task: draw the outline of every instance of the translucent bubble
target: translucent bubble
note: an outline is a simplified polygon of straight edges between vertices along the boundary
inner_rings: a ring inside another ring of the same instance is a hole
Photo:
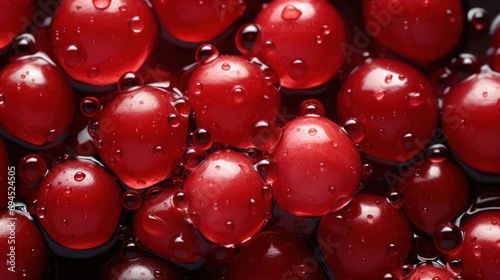
[[[439,251],[446,254],[450,254],[456,251],[461,245],[463,241],[463,234],[461,230],[455,225],[450,223],[446,223],[438,226],[434,231],[433,240],[434,244]]]
[[[448,154],[448,152],[445,146],[441,144],[437,144],[439,145],[434,145],[429,148],[429,153],[428,151],[427,159],[433,163],[440,163],[444,162],[447,158]]]
[[[218,49],[214,46],[210,44],[204,44],[199,47],[198,48],[196,52],[196,60],[200,65],[204,65],[209,63],[215,60],[219,57],[219,53]]]
[[[169,248],[170,254],[176,258],[181,260],[186,259],[192,256],[194,252],[194,241],[189,235],[181,233],[176,236],[172,237],[172,238],[169,243]]]
[[[399,142],[399,146],[403,149],[409,151],[413,150],[415,147],[415,138],[413,134],[411,133],[404,133],[400,138]]]
[[[282,130],[279,126],[275,125],[271,125],[270,123],[265,120],[260,120],[255,123],[252,127],[250,131],[250,140],[253,145],[257,148],[264,151],[268,151],[272,150],[276,146],[280,139],[282,134]]]
[[[188,205],[186,195],[183,191],[177,191],[173,197],[173,203],[176,208],[182,209],[186,209]]]
[[[97,66],[92,66],[90,67],[89,67],[86,74],[89,79],[93,79],[99,76],[101,72],[100,68]]]
[[[385,80],[384,78],[385,83],[390,84],[392,82],[393,76],[392,74],[388,74],[385,78]]]
[[[118,91],[122,93],[127,91],[130,89],[145,85],[144,84],[144,81],[142,76],[138,73],[129,71],[129,72],[124,73],[119,79],[118,84]]]
[[[84,172],[78,171],[77,171],[74,176],[74,180],[80,182],[82,181],[86,178],[86,174]]]
[[[387,202],[395,208],[398,209],[402,207],[404,203],[404,199],[403,195],[400,191],[396,190],[392,190],[387,193],[386,198]]]
[[[129,20],[129,27],[131,31],[135,33],[139,33],[143,31],[145,26],[144,21],[139,16],[135,16]]]
[[[86,53],[83,47],[78,44],[72,44],[68,46],[67,46],[65,50],[63,51],[62,56],[63,63],[69,68],[72,68],[77,67],[86,61]]]
[[[83,115],[90,118],[94,118],[95,117],[100,113],[102,106],[100,102],[97,98],[93,97],[86,97],[80,101],[80,109]]]
[[[18,166],[18,174],[21,181],[26,184],[31,185],[41,179],[47,170],[47,165],[41,156],[35,154],[31,154],[24,157],[20,162]]]
[[[300,106],[300,115],[303,116],[324,116],[325,112],[324,105],[323,107],[322,103],[315,99],[308,99],[304,101],[303,101]]]
[[[418,92],[411,92],[407,94],[407,99],[409,103],[412,107],[416,107],[422,105],[425,101],[425,96],[422,94]]]
[[[221,64],[221,69],[225,71],[231,70],[230,69],[231,67],[229,63],[225,62]]]
[[[96,9],[102,10],[106,9],[110,6],[111,2],[111,0],[92,0],[93,4]]]
[[[302,14],[302,12],[294,6],[292,5],[288,5],[284,7],[281,14],[281,18],[285,20],[295,20],[299,19]]]
[[[161,146],[155,146],[153,149],[153,154],[158,157],[161,157],[166,155],[167,153],[165,149]]]
[[[378,91],[373,94],[374,98],[378,101],[382,101],[385,95],[385,91]]]
[[[226,231],[230,232],[234,232],[235,228],[234,222],[230,220],[227,220],[224,225],[226,230]]]
[[[261,192],[262,196],[265,200],[268,200],[272,198],[272,188],[270,184],[266,185],[265,184],[262,188]]]
[[[142,200],[141,197],[137,191],[131,190],[129,190],[124,193],[122,197],[122,201],[123,207],[129,210],[135,210],[139,208],[141,204]]]
[[[294,60],[288,65],[287,70],[288,75],[292,80],[299,81],[303,80],[309,70],[306,62],[300,59],[295,59],[297,60]]]
[[[45,218],[46,214],[46,208],[42,206],[43,207],[39,207],[37,210],[37,217],[41,219]]]
[[[189,101],[185,98],[179,98],[174,101],[173,104],[176,110],[180,115],[184,117],[188,117],[191,112],[191,105]]]
[[[116,230],[115,235],[117,238],[117,239],[122,241],[130,239],[132,236],[132,234],[130,228],[127,227],[122,225],[119,225]]]
[[[275,51],[276,48],[274,43],[271,41],[266,41],[263,46],[263,50],[267,53],[271,53]]]
[[[398,255],[399,251],[396,245],[392,243],[390,243],[387,248],[387,254],[392,258],[396,257]]]
[[[343,125],[343,128],[347,133],[354,143],[359,143],[365,138],[366,134],[366,129],[363,123],[360,121],[354,118],[349,118],[351,119],[346,120]]]
[[[193,170],[197,168],[205,159],[207,155],[206,155],[205,151],[197,147],[189,147],[184,151],[183,158],[183,166],[188,170]]]
[[[469,22],[470,22],[474,29],[480,31],[486,29],[489,25],[489,18],[488,14],[486,10],[482,8],[477,7],[469,10],[467,16]]]
[[[5,103],[6,99],[5,94],[4,93],[0,93],[0,105],[3,105]]]
[[[231,95],[234,102],[238,104],[242,103],[245,99],[245,97],[246,93],[244,89],[240,87],[237,87],[232,90]]]
[[[125,259],[131,259],[138,258],[144,255],[144,249],[141,244],[137,241],[131,240],[126,240],[122,245],[120,251],[120,256]]]
[[[450,259],[446,264],[446,269],[454,275],[456,276],[461,274],[463,270],[463,264],[461,260],[462,259]]]
[[[257,26],[253,24],[246,24],[239,28],[239,29],[235,38],[235,42],[237,47],[240,52],[245,53],[246,53],[252,50],[254,46],[256,39],[257,38],[259,34],[259,30]]]
[[[274,159],[266,157],[254,164],[255,169],[257,170],[262,177],[267,183],[271,184],[275,183],[278,179],[279,175],[279,171],[278,166]]]
[[[176,114],[169,114],[167,118],[168,122],[171,127],[178,127],[181,123],[180,117]]]

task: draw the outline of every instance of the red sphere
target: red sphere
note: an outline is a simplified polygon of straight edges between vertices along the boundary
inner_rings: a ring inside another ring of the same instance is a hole
[[[182,280],[184,279],[180,272],[170,264],[157,258],[146,256],[141,256],[141,257],[129,259],[122,259],[115,263],[105,268],[100,276],[100,279],[105,280],[147,280],[154,279],[177,280]]]
[[[32,22],[35,11],[35,1],[31,0],[20,0],[16,1],[2,0],[0,3],[0,26],[3,26],[0,30],[0,50],[4,48],[19,34],[27,27],[31,24],[33,24]]]
[[[454,275],[451,274],[446,268],[442,267],[438,267],[431,264],[427,264],[423,263],[425,264],[418,265],[409,277],[404,279],[411,280],[451,280],[455,279]]]

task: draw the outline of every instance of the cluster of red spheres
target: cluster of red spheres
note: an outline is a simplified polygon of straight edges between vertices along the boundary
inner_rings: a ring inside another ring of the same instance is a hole
[[[0,253],[1,279],[82,279],[259,280],[266,279],[323,280],[374,279],[413,280],[500,279],[500,5],[494,1],[464,0],[182,0],[0,0]]]

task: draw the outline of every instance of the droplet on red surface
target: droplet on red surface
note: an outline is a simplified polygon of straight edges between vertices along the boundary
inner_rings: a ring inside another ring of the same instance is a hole
[[[279,174],[278,167],[277,163],[272,159],[266,157],[254,164],[255,169],[257,170],[262,177],[267,183],[271,184],[275,183],[278,179]]]
[[[392,190],[394,191],[389,191],[386,196],[386,198],[387,202],[395,208],[398,209],[402,207],[404,203],[404,198],[401,192],[397,190]]]
[[[440,163],[444,162],[447,158],[448,152],[445,146],[443,145],[437,144],[439,145],[434,145],[430,147],[429,148],[429,152],[427,156],[428,160],[432,162],[433,163]]]
[[[343,127],[344,131],[347,133],[354,143],[360,143],[365,137],[366,133],[366,129],[363,123],[360,121],[354,118],[350,118],[344,122]]]
[[[197,168],[205,159],[207,155],[206,155],[205,151],[197,147],[187,147],[183,155],[183,166],[188,170],[193,170]]]
[[[459,248],[463,241],[463,234],[461,230],[456,225],[449,223],[438,226],[434,232],[433,239],[434,244],[439,251],[446,254],[450,254],[454,252]]]
[[[209,63],[215,60],[219,57],[219,53],[218,49],[214,46],[210,44],[204,44],[199,47],[198,48],[196,52],[196,60],[200,65],[204,65]]]
[[[80,182],[82,181],[86,178],[86,174],[84,172],[78,171],[77,171],[74,176],[74,180]]]
[[[306,62],[300,59],[294,59],[288,66],[287,71],[288,75],[292,80],[299,81],[303,80],[308,71],[308,66]]]
[[[254,46],[256,39],[257,38],[259,34],[259,30],[257,26],[253,24],[246,24],[239,28],[235,38],[235,42],[238,49],[238,50],[244,54],[252,50]]]
[[[250,140],[253,145],[257,148],[264,151],[269,151],[273,149],[279,141],[281,137],[282,133],[282,129],[276,125],[272,125],[268,122],[264,120],[260,120],[255,123],[251,129],[250,134]]]
[[[123,207],[129,210],[135,210],[139,208],[142,202],[141,197],[138,193],[137,191],[131,190],[127,190],[123,195],[122,200]]]
[[[125,259],[132,259],[140,257],[144,255],[144,249],[140,243],[136,241],[132,240],[128,240],[123,243],[120,250],[120,256]]]
[[[181,233],[176,236],[172,237],[169,244],[169,248],[171,255],[176,257],[178,259],[186,259],[190,257],[194,252],[194,242],[190,236],[186,234]]]
[[[292,5],[286,5],[282,11],[281,15],[282,19],[287,20],[295,20],[299,19],[302,14],[302,12],[294,6]]]
[[[129,27],[131,31],[135,33],[139,33],[143,31],[145,26],[144,22],[139,16],[135,16],[129,20]]]
[[[62,59],[64,64],[65,65],[69,68],[73,68],[78,66],[82,64],[82,63],[86,61],[86,53],[84,49],[84,48],[77,44],[72,44],[67,47],[66,48],[62,55]]]
[[[82,113],[83,114],[87,117],[92,118],[97,116],[100,112],[102,107],[100,102],[97,98],[93,97],[86,97],[80,101],[80,109]]]
[[[35,154],[31,154],[24,157],[20,162],[18,166],[18,174],[21,181],[26,184],[31,185],[33,184],[43,177],[47,170],[47,165],[41,156]]]
[[[411,133],[406,133],[402,135],[399,140],[399,144],[402,149],[407,150],[409,151],[414,149],[415,147],[415,136]]]
[[[315,99],[308,99],[304,101],[303,101],[300,106],[300,115],[303,116],[324,116],[325,112],[324,105],[323,107],[322,103]]]
[[[118,84],[118,89],[120,93],[126,92],[127,90],[144,85],[144,81],[142,76],[138,73],[129,71],[129,72],[124,73],[119,79]]]
[[[92,0],[93,4],[96,9],[103,10],[108,8],[111,4],[111,0]]]

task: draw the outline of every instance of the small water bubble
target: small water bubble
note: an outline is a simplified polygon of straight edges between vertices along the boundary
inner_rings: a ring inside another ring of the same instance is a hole
[[[188,205],[186,196],[184,192],[183,191],[179,191],[175,193],[172,199],[173,199],[173,202],[174,206],[180,209],[186,209]]]
[[[321,35],[317,35],[316,38],[316,42],[317,44],[321,44],[323,39],[322,39]]]
[[[477,7],[469,10],[467,16],[468,20],[472,25],[474,29],[480,31],[486,29],[489,25],[489,18],[488,14],[486,10],[482,8]]]
[[[227,220],[224,225],[226,230],[229,232],[234,232],[235,228],[234,222],[230,220]]]
[[[450,223],[446,223],[438,226],[434,232],[433,237],[433,242],[437,249],[443,253],[448,254],[455,252],[459,248],[462,243],[463,239],[463,235],[461,230],[454,224]]]
[[[363,180],[367,180],[372,173],[373,169],[372,165],[368,163],[366,163],[362,165],[362,176]]]
[[[332,29],[329,25],[323,25],[321,28],[322,33],[325,35],[329,35],[331,33]]]
[[[387,254],[392,258],[396,257],[398,255],[399,251],[396,245],[392,243],[390,245],[389,243],[387,250]]]
[[[176,114],[169,114],[167,118],[168,122],[169,123],[171,127],[178,127],[181,123],[180,117]]]
[[[264,185],[262,188],[261,192],[262,196],[265,200],[268,200],[272,198],[272,189],[271,185]]]
[[[129,27],[131,31],[135,33],[139,33],[143,31],[145,26],[144,21],[138,16],[136,16],[129,20]]]
[[[303,101],[300,106],[300,115],[303,116],[324,116],[325,112],[324,105],[323,107],[322,103],[315,99],[308,99],[304,101]]]
[[[250,51],[253,49],[256,39],[257,38],[259,34],[259,30],[257,26],[253,24],[246,24],[241,27],[238,31],[236,36],[235,41],[237,47],[240,52],[245,53]]]
[[[230,69],[231,67],[229,63],[225,62],[221,64],[221,69],[225,71],[231,70]]]
[[[311,136],[315,136],[317,133],[317,129],[313,128],[311,128],[308,130],[308,134]]]
[[[390,84],[392,82],[393,76],[392,74],[388,74],[385,78],[385,80],[384,78],[385,83]]]
[[[37,209],[37,217],[41,219],[45,218],[46,214],[46,208],[43,206]]]
[[[130,71],[125,73],[119,78],[118,85],[118,91],[121,93],[128,91],[130,89],[138,87],[144,85],[144,80],[142,76],[139,73]]]
[[[268,121],[264,120],[260,120],[255,123],[252,127],[250,131],[250,140],[253,145],[257,148],[264,151],[268,151],[273,149],[280,140],[282,134],[282,130],[279,126],[275,125],[271,125]]]
[[[288,75],[292,80],[299,81],[303,80],[309,70],[306,62],[300,59],[296,59],[291,62],[288,66],[287,71]]]
[[[255,199],[254,198],[250,198],[249,203],[249,211],[252,213],[256,213],[257,211],[257,204]]]
[[[204,65],[209,63],[215,60],[219,57],[219,53],[218,49],[214,46],[210,44],[204,44],[199,47],[198,48],[196,52],[196,60],[200,65]]]
[[[122,199],[122,203],[124,208],[128,210],[135,210],[139,208],[142,202],[142,201],[141,197],[137,191],[133,190],[128,190],[123,194]]]
[[[374,98],[378,101],[382,101],[385,95],[385,91],[378,91],[373,94]]]
[[[140,179],[136,181],[137,185],[141,186],[145,186],[146,184],[147,183],[143,180]]]
[[[233,89],[231,94],[234,101],[239,104],[243,102],[245,100],[245,96],[246,94],[244,89],[240,87],[237,87]]]
[[[302,14],[302,12],[294,6],[292,5],[288,5],[286,6],[285,6],[281,14],[281,18],[285,20],[295,20],[299,19]]]
[[[31,154],[24,157],[20,162],[18,166],[18,173],[20,180],[24,183],[31,185],[35,183],[43,177],[47,170],[47,165],[41,156],[35,154]]]
[[[128,10],[127,7],[128,6],[122,5],[119,7],[119,11],[124,12],[126,12]]]
[[[445,11],[448,18],[448,21],[451,23],[455,23],[456,21],[456,17],[450,9],[448,9]]]
[[[139,242],[132,240],[128,240],[123,243],[120,250],[120,256],[125,259],[131,259],[138,258],[144,255],[144,250],[142,246]]]
[[[433,163],[440,163],[444,162],[447,158],[448,154],[448,152],[445,146],[440,144],[436,145],[434,145],[429,148],[429,152],[427,156],[427,159]]]
[[[366,129],[363,123],[360,121],[354,118],[349,118],[351,119],[346,120],[343,125],[343,128],[352,140],[355,143],[359,143],[365,138],[366,134]]]
[[[5,103],[6,99],[5,95],[4,93],[0,93],[0,105],[3,105]]]
[[[161,146],[158,145],[153,148],[153,154],[158,157],[161,157],[166,155],[166,153],[165,149]]]
[[[463,269],[463,264],[461,260],[462,259],[451,259],[446,263],[446,267],[448,271],[455,275],[459,275],[462,273]]]
[[[99,76],[101,72],[99,67],[97,66],[92,66],[90,67],[89,67],[86,74],[89,79],[93,79]]]
[[[106,9],[110,6],[111,2],[111,0],[92,0],[93,4],[96,9],[102,10]]]
[[[291,198],[292,196],[292,192],[290,188],[287,188],[285,191],[286,197]]]
[[[412,107],[416,107],[422,105],[425,101],[425,96],[422,94],[418,92],[411,92],[407,94],[407,99]]]
[[[76,44],[72,44],[68,46],[67,46],[65,50],[63,51],[62,58],[64,64],[69,68],[73,68],[78,66],[82,64],[86,59],[86,53],[84,49],[80,45]]]
[[[482,247],[479,245],[477,244],[473,246],[472,250],[473,254],[477,257],[481,257],[482,253]]]
[[[205,151],[197,147],[189,147],[184,151],[183,156],[183,166],[188,170],[193,170],[197,168],[204,160],[206,158],[206,154]]]
[[[270,184],[275,183],[278,179],[279,171],[278,166],[275,160],[271,158],[266,157],[254,164],[254,167],[259,173],[266,182]]]
[[[45,140],[48,142],[50,142],[56,139],[58,135],[57,131],[54,129],[52,129],[48,131],[45,136]]]
[[[77,171],[74,175],[74,180],[78,182],[79,182],[83,181],[86,177],[86,174],[85,173],[81,171]]]
[[[102,107],[101,104],[97,98],[93,97],[85,97],[80,103],[80,109],[83,114],[87,117],[92,118],[97,116],[100,112]]]
[[[266,41],[263,46],[263,50],[267,53],[271,53],[275,51],[275,44],[271,41]]]
[[[409,151],[413,150],[415,147],[415,138],[413,134],[411,133],[404,133],[400,138],[399,142],[399,146],[403,149]]]

